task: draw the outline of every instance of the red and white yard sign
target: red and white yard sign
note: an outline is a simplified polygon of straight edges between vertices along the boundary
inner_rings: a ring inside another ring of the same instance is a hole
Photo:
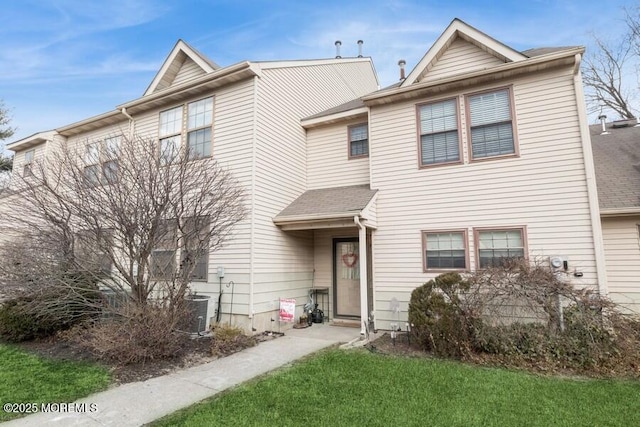
[[[296,301],[295,299],[287,299],[281,298],[280,303],[279,320],[282,322],[294,322],[295,309]]]

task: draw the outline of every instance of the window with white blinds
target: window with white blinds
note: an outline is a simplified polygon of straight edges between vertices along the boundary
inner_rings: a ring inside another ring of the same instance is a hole
[[[419,106],[420,134],[420,142],[421,166],[443,163],[456,162],[460,160],[460,150],[457,115],[456,100],[453,99]]]
[[[508,88],[499,91],[468,96],[467,99],[470,118],[470,129],[471,151],[473,159],[515,154],[515,147],[511,113],[510,94]]]

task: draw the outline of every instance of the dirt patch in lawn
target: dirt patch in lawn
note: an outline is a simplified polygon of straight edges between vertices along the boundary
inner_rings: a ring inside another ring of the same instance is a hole
[[[416,343],[414,338],[409,335],[405,332],[398,332],[395,339],[391,337],[390,333],[386,332],[365,346],[372,352],[397,356],[414,357],[431,357],[431,355],[422,350]]]
[[[120,365],[103,360],[97,360],[93,354],[69,340],[62,337],[53,337],[20,343],[15,345],[29,352],[48,358],[59,360],[81,361],[97,363],[107,367],[111,372],[115,385],[120,384],[145,380],[170,373],[177,370],[187,368],[209,362],[235,353],[262,342],[274,339],[283,334],[271,334],[263,333],[250,337],[244,336],[231,342],[225,342],[225,346],[215,346],[214,337],[210,334],[192,337],[183,347],[180,352],[170,359],[156,360],[150,362],[125,365]]]

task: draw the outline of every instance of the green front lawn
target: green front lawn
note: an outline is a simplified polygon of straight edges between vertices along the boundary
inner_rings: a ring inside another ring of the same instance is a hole
[[[27,353],[12,346],[0,344],[0,404],[11,403],[59,403],[70,402],[105,388],[110,384],[111,378],[106,368],[86,363],[50,360]],[[22,415],[15,413],[7,413],[3,409],[0,413],[0,421],[5,421]]]
[[[154,424],[158,426],[173,426],[177,425],[272,426],[465,426],[623,426],[640,425],[640,381],[628,381],[552,378],[493,368],[485,368],[440,360],[390,357],[359,351],[330,350],[262,379],[249,383],[222,395],[171,415]]]

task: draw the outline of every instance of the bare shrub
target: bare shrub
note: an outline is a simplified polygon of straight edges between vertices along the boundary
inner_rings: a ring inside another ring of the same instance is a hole
[[[412,292],[409,315],[413,333],[422,347],[439,355],[464,359],[482,360],[487,356],[496,358],[500,363],[512,366],[526,366],[544,370],[568,369],[577,372],[591,374],[640,375],[640,321],[619,311],[614,303],[590,289],[576,289],[541,263],[528,263],[523,260],[510,260],[499,267],[492,267],[469,274],[464,278],[456,273],[445,273]]]
[[[37,277],[45,273],[31,259],[44,261],[52,272],[78,271],[94,277],[102,288],[128,295],[133,304],[143,306],[160,296],[168,306],[181,303],[193,280],[207,281],[209,255],[222,247],[232,235],[232,230],[245,216],[244,190],[231,174],[212,158],[197,158],[185,148],[181,152],[159,153],[156,139],[114,135],[103,141],[88,141],[78,146],[66,142],[57,147],[53,146],[45,159],[34,162],[29,175],[17,176],[11,208],[2,211],[0,222],[14,238],[4,243],[5,252],[20,252],[24,255],[16,262],[0,262],[0,283],[3,289],[30,287],[44,284]],[[63,279],[45,286],[70,286]],[[43,260],[41,252],[51,257]]]
[[[242,329],[240,328],[225,324],[219,324],[213,331],[214,340],[212,346],[212,356],[221,356],[230,354],[248,347],[256,345],[256,341],[255,338],[245,335]]]
[[[168,359],[176,357],[180,354],[185,342],[190,339],[187,334],[178,330],[188,312],[182,307],[175,307],[171,309],[153,304],[142,306],[129,304],[119,309],[118,316],[96,322],[90,327],[80,331],[75,335],[74,340],[80,345],[87,349],[99,359],[107,360],[121,364],[145,363],[161,359]]]

